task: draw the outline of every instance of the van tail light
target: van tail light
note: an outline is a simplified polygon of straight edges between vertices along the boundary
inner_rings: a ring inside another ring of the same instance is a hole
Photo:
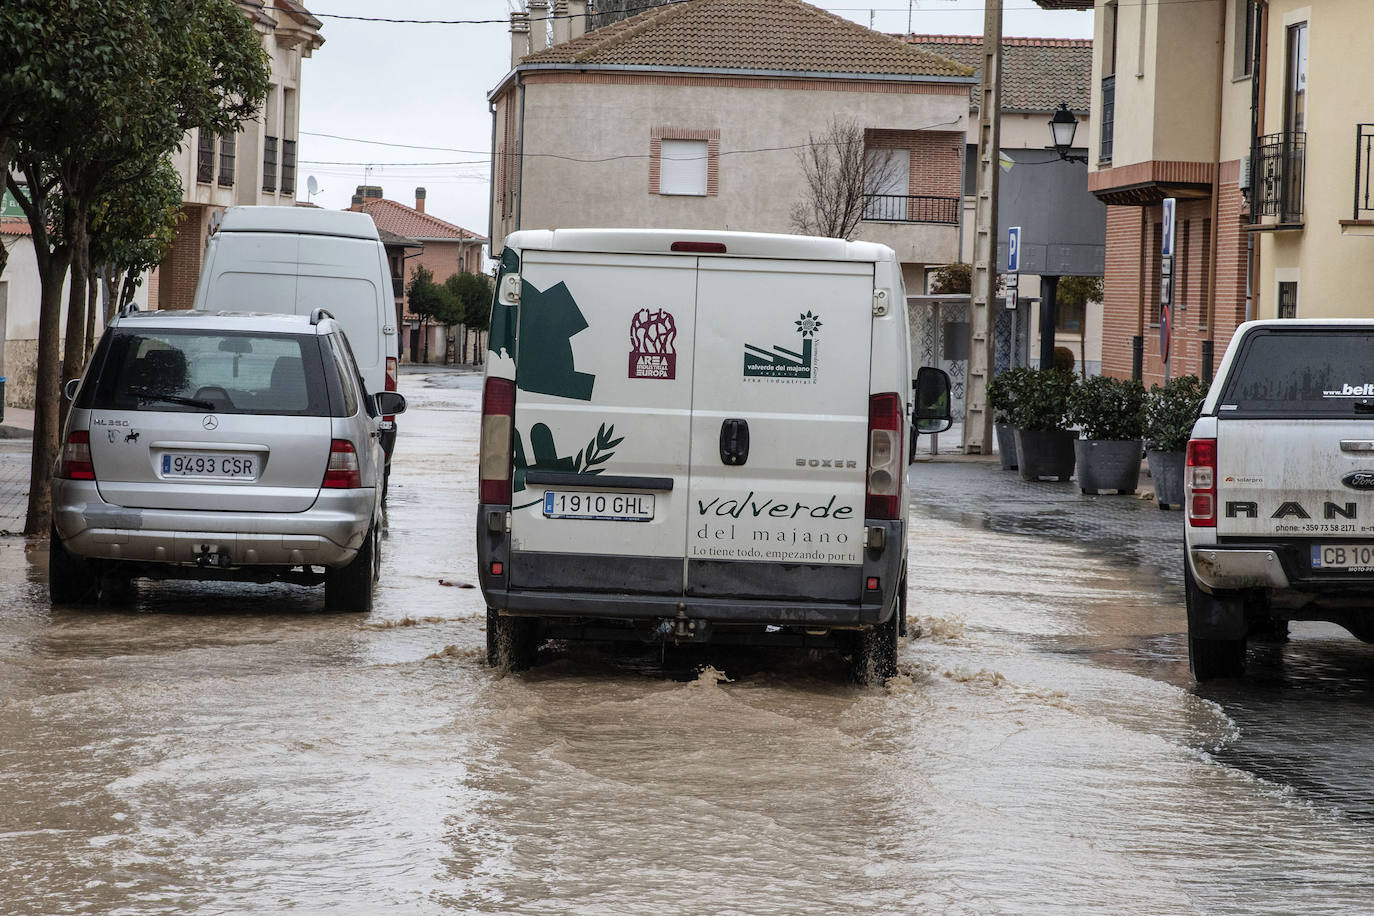
[[[358,488],[362,486],[359,459],[354,445],[348,440],[334,439],[331,443],[328,463],[321,486],[325,488]]]
[[[1186,453],[1185,486],[1186,492],[1187,520],[1191,527],[1215,527],[1217,494],[1216,481],[1217,457],[1217,439],[1193,439],[1188,442]]]
[[[902,480],[904,451],[901,446],[903,421],[901,399],[897,393],[874,394],[870,398],[868,434],[868,457],[866,507],[866,518],[898,519],[901,511],[900,499]]]
[[[88,431],[78,430],[70,432],[63,446],[55,476],[59,478],[81,480],[95,480]]]
[[[394,391],[398,390],[398,359],[395,357],[387,357],[385,363],[385,374],[384,389],[387,391]],[[387,415],[383,417],[383,421],[394,422],[396,416],[392,415]]]
[[[508,505],[511,501],[512,436],[515,399],[515,382],[508,379],[489,377],[485,382],[482,411],[479,469],[479,502],[483,504]]]

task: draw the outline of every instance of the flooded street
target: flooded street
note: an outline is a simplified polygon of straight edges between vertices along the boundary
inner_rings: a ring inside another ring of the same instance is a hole
[[[837,660],[793,652],[667,651],[552,645],[530,672],[505,676],[484,665],[484,611],[471,555],[480,376],[443,372],[402,376],[411,411],[402,418],[376,609],[369,617],[324,613],[322,591],[283,585],[143,583],[131,609],[51,607],[46,594],[46,544],[0,538],[0,913],[728,913],[1316,913],[1368,910],[1374,845],[1374,651],[1333,628],[1295,625],[1290,644],[1256,648],[1248,682],[1195,688],[1188,677],[1181,586],[1156,543],[1123,527],[1120,543],[1094,548],[987,510],[960,510],[957,489],[988,470],[957,462],[916,466],[933,498],[913,507],[910,611],[922,634],[902,643],[902,674],[880,689],[850,686]],[[1177,516],[1142,507],[1140,525],[1178,524]]]

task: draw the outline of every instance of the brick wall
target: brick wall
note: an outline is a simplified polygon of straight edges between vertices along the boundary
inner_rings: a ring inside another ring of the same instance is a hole
[[[1238,187],[1238,162],[1222,165],[1221,197],[1216,227],[1211,224],[1210,199],[1179,201],[1176,217],[1175,298],[1170,375],[1201,374],[1202,342],[1207,339],[1206,310],[1209,258],[1207,236],[1217,232],[1214,348],[1213,371],[1238,325],[1244,320],[1245,306],[1247,235],[1242,210],[1244,199]],[[1164,381],[1164,368],[1160,357],[1158,315],[1160,207],[1108,206],[1104,287],[1103,373],[1128,378],[1132,369],[1131,341],[1137,331],[1143,266],[1145,310],[1143,381],[1148,385]]]
[[[907,131],[874,129],[865,131],[865,142],[871,148],[910,150],[910,176],[908,193],[912,195],[952,198],[960,198],[962,194],[962,170],[965,141],[964,133],[947,131]]]
[[[158,270],[158,307],[165,309],[189,309],[193,305],[195,290],[201,267],[205,241],[203,230],[204,206],[189,205],[184,208],[185,218],[181,225],[171,251]]]

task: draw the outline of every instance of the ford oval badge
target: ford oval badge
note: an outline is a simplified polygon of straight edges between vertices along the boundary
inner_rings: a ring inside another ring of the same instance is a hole
[[[1374,490],[1374,471],[1365,470],[1351,472],[1342,478],[1342,483],[1347,487],[1358,490]]]

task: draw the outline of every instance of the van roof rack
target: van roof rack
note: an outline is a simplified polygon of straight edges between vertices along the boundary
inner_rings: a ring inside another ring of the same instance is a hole
[[[310,319],[311,326],[317,325],[321,319],[326,317],[332,320],[337,320],[333,314],[326,309],[321,307],[313,310]]]

